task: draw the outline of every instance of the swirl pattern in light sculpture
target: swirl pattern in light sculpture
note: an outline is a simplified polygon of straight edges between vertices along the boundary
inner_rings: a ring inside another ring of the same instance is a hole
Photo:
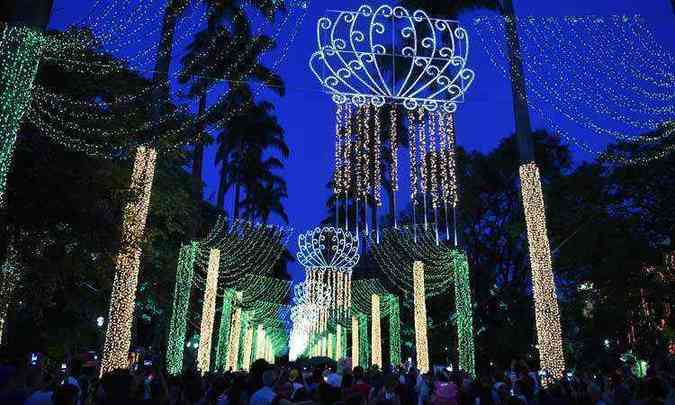
[[[318,50],[311,56],[309,64],[311,70],[336,103],[341,104],[349,102],[359,106],[369,103],[377,107],[390,103],[403,104],[409,111],[421,108],[431,111],[442,110],[449,113],[454,112],[475,77],[475,73],[467,67],[469,44],[467,32],[457,21],[431,18],[422,9],[411,12],[401,6],[393,7],[384,4],[376,9],[363,4],[357,11],[337,11],[334,16],[319,18],[317,25],[317,40]],[[396,64],[397,70],[390,69],[393,60]]]

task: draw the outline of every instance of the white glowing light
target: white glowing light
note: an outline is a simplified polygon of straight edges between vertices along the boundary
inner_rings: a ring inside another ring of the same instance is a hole
[[[216,249],[210,249],[206,283],[204,291],[201,325],[200,330],[200,342],[198,354],[197,366],[199,371],[204,374],[210,371],[210,361],[213,326],[215,315],[216,300],[218,281],[220,258],[220,250]]]
[[[428,349],[427,326],[427,320],[425,296],[424,271],[424,267],[423,262],[415,261],[413,265],[414,310],[415,338],[417,357],[417,368],[423,373],[429,372],[429,358]]]

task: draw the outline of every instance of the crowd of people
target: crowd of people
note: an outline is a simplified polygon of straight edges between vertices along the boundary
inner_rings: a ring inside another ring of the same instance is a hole
[[[413,367],[390,367],[386,369],[353,367],[347,358],[341,362],[310,366],[300,363],[291,363],[285,366],[273,366],[262,360],[255,361],[248,371],[201,375],[194,373],[168,377],[156,367],[143,365],[127,370],[118,370],[98,378],[95,369],[83,368],[81,363],[74,361],[64,370],[52,371],[38,363],[24,368],[9,365],[0,367],[0,405],[98,405],[121,404],[173,405],[334,405],[543,405],[547,404],[634,405],[675,404],[674,375],[664,368],[651,367],[646,377],[638,379],[627,369],[622,368],[601,373],[583,371],[568,374],[560,381],[543,383],[544,376],[529,369],[525,362],[515,362],[505,371],[495,371],[473,378],[464,373],[437,367],[427,373],[420,373]]]

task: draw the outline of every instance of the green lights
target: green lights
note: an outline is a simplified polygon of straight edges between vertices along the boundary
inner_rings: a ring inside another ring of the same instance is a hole
[[[451,253],[453,262],[453,266],[457,320],[458,350],[459,358],[458,362],[460,369],[475,377],[474,339],[473,332],[473,321],[470,282],[468,261],[465,255],[461,252],[454,250]]]
[[[11,166],[17,133],[23,116],[30,103],[33,85],[43,48],[46,41],[44,36],[38,31],[24,27],[15,27],[0,23],[1,30],[0,37],[0,207],[5,205],[6,184],[9,171]]]
[[[187,325],[187,315],[194,268],[194,264],[198,246],[197,242],[192,242],[191,244],[182,246],[180,250],[177,269],[172,315],[170,325],[169,338],[167,347],[166,360],[167,371],[172,375],[177,375],[182,373],[184,348]]]
[[[359,365],[367,369],[370,365],[370,352],[368,328],[368,319],[366,315],[361,313],[357,313],[356,316],[358,320],[359,333]]]
[[[389,293],[385,298],[389,305],[388,321],[389,323],[389,354],[390,358],[389,361],[391,365],[397,365],[401,363],[400,319],[400,313],[399,300],[397,296]]]
[[[232,315],[232,309],[236,294],[235,290],[231,289],[226,289],[224,295],[220,322],[218,342],[217,343],[215,365],[216,370],[223,371],[227,362],[228,352],[228,342],[230,334],[230,326]]]

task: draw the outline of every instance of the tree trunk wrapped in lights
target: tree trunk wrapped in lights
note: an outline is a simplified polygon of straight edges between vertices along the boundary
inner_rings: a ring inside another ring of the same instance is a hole
[[[397,296],[393,294],[388,294],[387,299],[389,302],[389,312],[388,316],[389,330],[389,348],[390,364],[395,366],[401,364],[401,352],[400,329],[400,313],[399,300]]]
[[[25,27],[16,27],[0,22],[0,181],[0,207],[4,207],[7,177],[11,167],[17,134],[24,113],[30,104],[33,85],[43,48],[46,41],[44,35],[37,30]]]
[[[360,358],[359,353],[360,355],[359,340],[359,320],[354,312],[352,315],[351,329],[352,333],[351,344],[352,342],[352,365],[355,367],[360,364]]]
[[[235,310],[233,315],[232,322],[230,329],[230,337],[228,347],[228,360],[225,367],[225,371],[233,370],[234,372],[237,368],[237,364],[239,353],[241,329],[241,322],[242,312],[241,307],[237,306]]]
[[[128,355],[131,343],[131,330],[138,279],[142,243],[145,229],[155,169],[156,149],[141,146],[137,148],[131,182],[131,188],[132,196],[125,206],[123,219],[121,248],[117,258],[112,290],[109,314],[101,366],[101,375],[119,368],[125,369],[129,367]]]
[[[185,347],[185,338],[187,327],[187,314],[194,270],[194,263],[198,247],[196,242],[192,242],[191,244],[182,246],[179,254],[175,288],[166,357],[166,364],[167,370],[170,375],[178,375],[182,373],[184,349]]]
[[[413,263],[414,305],[414,322],[415,328],[416,358],[417,368],[423,373],[429,372],[429,360],[427,330],[427,319],[425,295],[424,270],[424,266],[422,262],[417,261]]]
[[[460,369],[475,378],[476,377],[475,364],[475,355],[473,329],[473,318],[469,271],[468,262],[466,256],[458,251],[452,251],[453,263],[453,270],[455,285],[455,291],[457,334],[458,339],[457,344],[459,357],[458,361]]]
[[[232,308],[236,294],[235,290],[228,288],[224,293],[219,331],[219,335],[216,352],[215,368],[219,371],[224,371],[223,369],[227,363],[228,353],[228,342],[230,334],[230,325],[232,317]]]
[[[207,278],[204,293],[200,331],[200,337],[197,366],[199,371],[204,374],[210,371],[212,338],[215,313],[216,300],[218,280],[218,274],[220,259],[220,250],[216,249],[211,249],[209,258]]]
[[[552,268],[550,247],[547,232],[544,201],[538,167],[533,163],[520,166],[520,175],[529,246],[530,262],[532,273],[535,308],[535,316],[537,331],[537,343],[539,348],[541,368],[548,371],[555,380],[562,377],[565,366],[562,343],[562,337],[555,281]]]
[[[380,297],[376,294],[372,294],[371,315],[371,334],[372,358],[371,365],[378,365],[381,369],[383,365],[382,361],[381,328],[380,324],[381,320],[380,313]]]

